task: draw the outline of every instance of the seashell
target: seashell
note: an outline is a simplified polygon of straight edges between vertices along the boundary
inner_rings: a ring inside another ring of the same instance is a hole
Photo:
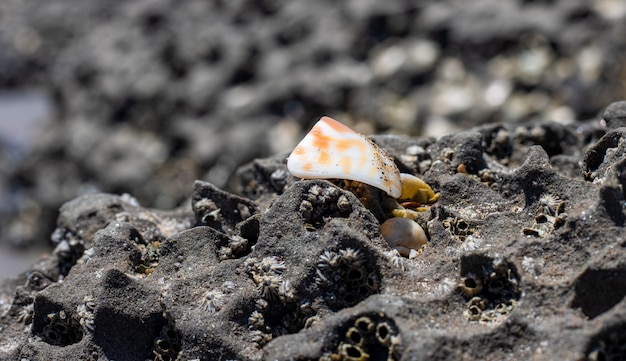
[[[397,250],[402,256],[409,257],[413,253],[418,252],[427,242],[427,236],[421,226],[414,221],[410,219],[398,217],[387,219],[381,226],[381,232],[383,237],[392,248]]]
[[[333,178],[353,180],[373,186],[384,191],[393,198],[398,198],[402,193],[400,173],[391,156],[368,138],[356,132],[330,117],[322,117],[296,147],[288,158],[287,165],[289,172],[297,177],[308,179],[324,179]]]

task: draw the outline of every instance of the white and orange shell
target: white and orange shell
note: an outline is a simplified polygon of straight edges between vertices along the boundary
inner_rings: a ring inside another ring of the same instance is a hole
[[[402,193],[400,173],[390,155],[365,136],[356,132],[330,117],[322,117],[296,147],[288,158],[287,165],[289,172],[297,177],[308,179],[324,179],[333,178],[355,180],[375,187],[384,191],[393,198],[398,198]]]

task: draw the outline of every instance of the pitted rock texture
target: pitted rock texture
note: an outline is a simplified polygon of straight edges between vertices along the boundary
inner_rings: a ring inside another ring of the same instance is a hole
[[[200,178],[226,189],[237,167],[254,159],[266,157],[294,146],[300,135],[324,114],[361,127],[363,133],[442,134],[488,122],[518,123],[530,120],[598,119],[606,104],[624,97],[626,12],[620,0],[531,0],[519,1],[481,0],[468,5],[460,0],[326,1],[319,3],[306,0],[131,0],[114,2],[58,0],[5,0],[0,3],[0,89],[38,88],[50,96],[54,110],[49,124],[34,141],[30,152],[17,160],[3,159],[0,186],[11,202],[0,208],[0,241],[23,247],[45,243],[60,204],[89,190],[113,193],[129,192],[146,206],[168,209],[181,205],[188,195],[188,184]],[[611,127],[624,122],[610,110],[607,121]],[[43,218],[49,227],[39,227]]]
[[[287,174],[284,155],[255,161],[237,171],[241,195],[231,194],[206,181],[195,181],[188,206],[170,212],[144,208],[131,196],[91,195],[72,200],[62,207],[55,236],[58,249],[22,277],[3,283],[0,337],[2,359],[173,360],[544,360],[621,360],[625,355],[626,304],[623,279],[626,272],[626,239],[624,235],[624,191],[620,174],[625,128],[609,129],[581,124],[575,128],[543,122],[520,125],[493,124],[436,139],[384,136],[372,138],[392,154],[401,169],[422,176],[441,195],[438,201],[419,215],[417,222],[428,232],[429,242],[415,258],[403,258],[386,244],[380,233],[380,221],[370,207],[336,180],[298,180]]]

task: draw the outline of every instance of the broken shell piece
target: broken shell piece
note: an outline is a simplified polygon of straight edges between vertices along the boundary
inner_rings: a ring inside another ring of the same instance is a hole
[[[383,237],[392,248],[397,250],[402,256],[409,257],[417,255],[419,251],[427,242],[427,236],[421,226],[414,221],[406,218],[395,217],[387,220],[381,225],[381,232]]]
[[[324,179],[333,178],[355,180],[375,187],[384,191],[393,198],[398,198],[402,192],[400,173],[393,160],[387,153],[368,138],[352,130],[346,126],[329,117],[322,117],[296,147],[288,158],[287,166],[290,173],[297,177],[308,179]]]

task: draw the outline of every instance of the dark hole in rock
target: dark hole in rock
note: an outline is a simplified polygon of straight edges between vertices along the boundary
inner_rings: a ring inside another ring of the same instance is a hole
[[[143,238],[138,230],[134,228],[131,228],[129,234],[128,239],[138,244],[141,243],[145,243],[145,241],[143,239]]]
[[[612,270],[587,270],[579,277],[575,285],[575,297],[571,306],[573,308],[580,308],[584,315],[592,319],[609,310],[623,299],[626,294],[626,269],[616,269]]]
[[[356,302],[357,300],[357,298],[352,294],[348,293],[347,295],[346,293],[344,300],[346,304],[350,304],[350,305]]]
[[[367,296],[371,293],[369,288],[365,286],[361,286],[359,289],[359,293],[363,296]]]
[[[160,340],[157,342],[159,348],[164,351],[169,351],[171,347],[170,344],[170,342],[166,340]]]
[[[474,306],[470,306],[469,311],[471,315],[479,315],[483,312],[481,310],[478,306],[472,305]]]
[[[348,274],[348,279],[353,280],[357,280],[361,278],[361,273],[359,270],[355,269],[353,270],[351,270]]]
[[[474,289],[478,286],[477,285],[476,281],[472,278],[466,278],[464,281],[465,287],[467,287],[469,289]]]
[[[382,324],[380,325],[379,325],[377,329],[378,337],[381,341],[386,340],[389,335],[390,331],[388,327],[386,325]]]
[[[355,324],[357,327],[359,329],[366,332],[370,330],[371,322],[366,319],[358,319]]]
[[[618,323],[608,327],[603,328],[598,334],[592,337],[586,348],[586,360],[604,361],[613,360],[626,360],[626,350],[623,345],[626,345],[626,324],[622,323]]]
[[[346,349],[346,354],[350,357],[357,359],[361,357],[362,353],[360,349],[354,346],[348,346]]]
[[[348,336],[351,342],[355,344],[359,344],[361,342],[362,338],[362,337],[358,330],[354,329],[351,329],[348,334]]]

